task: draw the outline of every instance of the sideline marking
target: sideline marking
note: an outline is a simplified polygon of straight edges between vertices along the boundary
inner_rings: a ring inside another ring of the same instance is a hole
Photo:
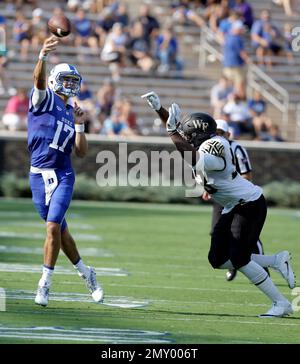
[[[42,270],[42,266],[38,265],[23,264],[13,263],[0,263],[0,272],[26,273],[41,273]],[[95,269],[96,273],[101,276],[128,276],[129,274],[128,272],[122,269],[118,268],[113,268],[99,267]],[[55,266],[55,274],[59,274],[72,275],[76,274],[75,270],[67,268],[60,266]]]
[[[51,292],[50,297],[50,301],[69,302],[94,303],[94,304],[107,306],[111,307],[126,308],[140,308],[149,305],[149,301],[144,301],[129,297],[119,296],[104,296],[104,302],[100,304],[94,302],[89,294],[76,293],[70,292]],[[34,300],[35,295],[35,291],[25,290],[20,290],[6,289],[6,298],[13,300]]]
[[[45,227],[46,223],[42,221],[41,222],[31,221],[25,221],[27,222],[21,221],[0,221],[0,226],[14,226],[28,228],[28,227],[32,228],[36,228],[45,229]],[[95,230],[95,227],[91,225],[82,223],[76,223],[68,222],[68,226],[70,226],[72,230]]]
[[[62,327],[10,327],[0,326],[0,337],[7,338],[27,339],[48,340],[79,341],[109,343],[113,344],[130,343],[170,343],[173,341],[168,337],[170,333],[142,330],[121,329],[101,328],[91,328],[69,329]]]
[[[39,240],[44,240],[45,238],[45,234],[41,233],[22,233],[7,231],[0,231],[0,237],[7,238],[18,238],[27,239],[34,240],[32,239]],[[74,233],[73,236],[75,240],[80,240],[97,241],[101,241],[102,237],[97,235],[91,234],[80,234]]]
[[[41,255],[45,254],[43,248],[37,247],[20,246],[16,246],[0,245],[0,253],[15,253],[26,254]],[[113,253],[105,249],[91,248],[80,248],[81,255],[93,257],[95,256],[100,257],[114,257]]]
[[[113,283],[109,283],[106,285],[111,286],[133,288],[141,288],[158,289],[162,290],[167,289],[195,291],[206,291],[223,292],[227,292],[228,294],[229,289],[214,288],[196,287],[188,287],[170,286],[148,285],[143,285],[133,284],[129,285],[123,284]],[[255,292],[255,288],[253,287],[254,288],[250,290],[248,289],[234,289],[230,288],[230,292],[239,293],[249,293],[253,294]],[[66,282],[66,281],[63,283],[68,284],[75,284],[72,282]]]

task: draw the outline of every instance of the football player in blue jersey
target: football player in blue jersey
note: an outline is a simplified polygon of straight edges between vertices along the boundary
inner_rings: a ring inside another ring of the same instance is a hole
[[[60,248],[72,263],[79,276],[83,278],[95,302],[103,302],[103,291],[96,281],[96,274],[94,269],[84,264],[80,256],[73,238],[70,233],[65,219],[65,215],[71,202],[75,177],[71,162],[71,152],[74,147],[77,157],[85,157],[88,148],[84,130],[84,113],[77,104],[73,105],[70,99],[79,93],[82,77],[74,66],[66,63],[56,65],[51,71],[47,86],[46,66],[48,54],[56,49],[59,39],[53,35],[45,40],[33,73],[34,87],[31,94],[28,118],[28,147],[31,159],[30,182],[33,202],[39,214],[46,222],[46,238],[44,246],[44,261],[42,277],[39,282],[35,301],[37,305],[47,306],[52,277]]]

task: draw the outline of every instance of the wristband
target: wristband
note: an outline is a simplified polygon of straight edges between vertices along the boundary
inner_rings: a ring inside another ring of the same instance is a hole
[[[48,55],[43,53],[44,52],[40,51],[39,56],[38,58],[40,59],[38,60],[47,61],[48,57]]]
[[[75,131],[78,133],[84,133],[85,129],[85,125],[83,124],[75,124]]]

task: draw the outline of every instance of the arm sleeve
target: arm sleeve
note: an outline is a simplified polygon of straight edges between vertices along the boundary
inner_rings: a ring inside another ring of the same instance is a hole
[[[39,107],[45,99],[46,97],[46,90],[40,90],[35,87],[34,87],[31,98],[32,105],[35,109]]]
[[[30,100],[30,112],[43,112],[41,113],[52,111],[54,106],[55,97],[53,91],[48,88],[45,90],[40,90],[34,87],[34,88],[31,93]]]
[[[198,161],[194,168],[197,172],[197,170],[204,171],[223,171],[226,166],[226,164],[224,158],[220,157],[207,153],[201,152],[203,151],[198,151],[199,157]]]
[[[199,153],[197,149],[195,148],[190,144],[176,131],[176,132],[170,135],[171,138],[176,147],[176,148],[180,153],[183,159],[191,166],[195,166],[197,163],[199,157]]]

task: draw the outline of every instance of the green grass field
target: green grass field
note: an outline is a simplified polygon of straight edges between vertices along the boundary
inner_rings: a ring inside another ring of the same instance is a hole
[[[6,301],[6,311],[0,312],[0,343],[9,343],[205,343],[300,343],[300,311],[285,319],[260,319],[256,315],[266,312],[271,303],[239,273],[235,282],[225,282],[224,271],[213,270],[206,259],[209,245],[210,207],[169,205],[73,202],[67,219],[85,262],[97,268],[97,276],[105,291],[104,304],[94,304],[86,290],[84,283],[77,275],[65,257],[60,255],[54,277],[48,308],[37,307],[32,300],[41,272],[44,225],[36,213],[30,200],[0,200],[0,283],[3,305],[5,289]],[[271,253],[286,249],[291,251],[295,273],[300,271],[300,254],[299,235],[300,211],[270,209],[262,236],[266,253]],[[272,271],[272,278],[287,298],[292,299],[291,291],[278,273]]]

